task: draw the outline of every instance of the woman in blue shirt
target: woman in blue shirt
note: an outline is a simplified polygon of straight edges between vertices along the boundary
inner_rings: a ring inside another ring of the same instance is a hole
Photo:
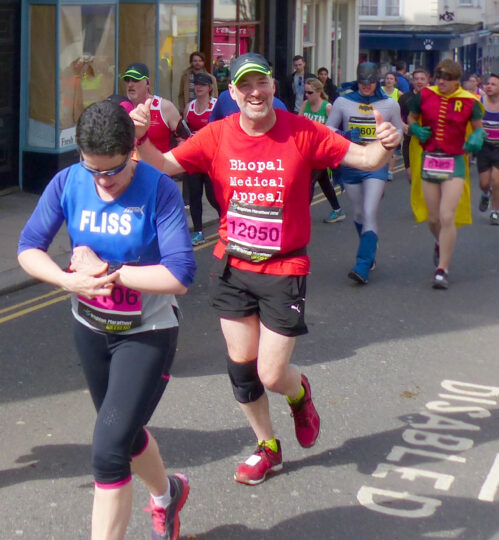
[[[118,105],[107,101],[94,104],[84,110],[77,124],[76,137],[81,156],[80,162],[61,171],[51,180],[21,234],[17,256],[23,269],[33,277],[71,292],[76,346],[97,414],[92,447],[92,465],[95,482],[94,505],[92,519],[92,539],[124,538],[132,507],[131,471],[139,475],[151,493],[150,510],[153,519],[152,538],[179,538],[179,513],[189,494],[188,480],[181,474],[167,475],[155,440],[145,428],[166,387],[176,348],[178,329],[176,294],[185,294],[193,279],[195,264],[181,195],[172,179],[143,162],[130,160],[135,143],[134,126],[126,111]],[[47,253],[48,246],[65,220],[74,254],[68,271],[61,269]]]

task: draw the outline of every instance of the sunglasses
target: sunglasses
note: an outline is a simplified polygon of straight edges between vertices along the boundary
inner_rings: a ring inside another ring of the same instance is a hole
[[[131,155],[128,155],[123,163],[112,169],[108,170],[101,171],[93,169],[86,165],[86,163],[80,155],[80,164],[84,169],[90,173],[95,177],[101,177],[103,176],[108,177],[113,176],[118,174],[125,169]]]
[[[135,83],[140,82],[142,80],[147,78],[148,77],[143,77],[139,79],[137,79],[130,77],[124,77],[123,80],[126,83],[134,82]]]
[[[442,79],[446,81],[447,81],[459,80],[454,77],[454,76],[444,71],[440,71],[440,70],[435,73],[435,79]]]
[[[304,93],[307,95],[311,95],[315,93],[315,91],[305,91]]]

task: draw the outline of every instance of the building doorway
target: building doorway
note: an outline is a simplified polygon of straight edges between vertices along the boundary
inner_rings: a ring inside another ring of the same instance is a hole
[[[0,87],[0,190],[19,184],[18,164],[19,154],[19,104],[20,82],[20,61],[19,57],[20,43],[20,12],[21,4],[20,0],[8,0],[3,2],[0,8],[0,79],[2,83]]]

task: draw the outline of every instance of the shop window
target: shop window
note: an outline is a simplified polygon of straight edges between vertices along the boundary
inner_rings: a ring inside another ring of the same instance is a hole
[[[156,28],[156,4],[150,3],[121,3],[119,15],[119,64],[118,62],[119,74],[123,73],[128,65],[134,62],[141,62],[147,65],[150,71],[152,86],[154,89],[156,48],[155,42]],[[126,95],[125,84],[120,79],[119,84],[119,92]]]
[[[237,0],[214,0],[213,4],[214,14],[214,19],[218,21],[232,21],[236,20],[237,16]]]
[[[359,0],[359,15],[362,17],[400,17],[400,0]]]
[[[164,97],[176,103],[182,73],[188,66],[189,54],[197,49],[198,37],[199,16],[197,3],[190,4],[160,4],[159,45],[159,94]]]
[[[83,109],[91,104],[104,99],[114,92],[115,68],[115,10],[113,6],[91,5],[67,5],[60,8],[61,25],[60,30],[60,110],[60,126],[59,147],[75,145],[75,125]]]
[[[240,10],[239,19],[246,21],[251,21],[256,19],[256,2],[253,0],[241,0],[239,4],[240,4]]]
[[[227,68],[233,59],[247,52],[260,52],[261,46],[261,24],[259,10],[260,3],[255,0],[214,0],[214,28],[212,52],[212,59],[221,66],[221,60]]]
[[[56,98],[56,35],[55,31],[56,25],[56,7],[48,5],[32,5],[30,9],[30,43],[29,96],[28,144],[35,147],[50,148],[55,148]]]
[[[316,26],[319,22],[316,18],[316,8],[314,4],[310,3],[305,3],[303,7],[303,54],[307,67],[307,71],[313,71],[315,64],[315,32]]]

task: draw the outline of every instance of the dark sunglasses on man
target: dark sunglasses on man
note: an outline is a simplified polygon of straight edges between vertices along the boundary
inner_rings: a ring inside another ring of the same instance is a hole
[[[135,83],[139,82],[142,80],[148,78],[144,76],[142,78],[138,79],[137,79],[130,77],[124,77],[123,80],[126,83],[134,82]]]
[[[446,81],[450,81],[459,80],[452,75],[444,71],[440,70],[435,73],[435,79],[442,79]]]

